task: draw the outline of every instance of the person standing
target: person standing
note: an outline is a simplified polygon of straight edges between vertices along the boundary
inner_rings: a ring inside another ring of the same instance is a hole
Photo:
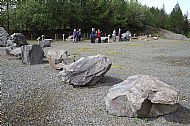
[[[98,43],[101,43],[101,32],[99,28],[97,31],[97,33]]]
[[[95,43],[96,35],[96,33],[95,28],[92,28],[92,31],[90,36],[91,40],[91,43]]]
[[[116,40],[116,30],[114,29],[112,36],[114,43]]]
[[[121,29],[119,28],[118,34],[119,38],[119,41],[121,41],[121,35],[122,37],[121,33]]]
[[[81,41],[81,35],[82,37],[81,29],[79,29],[78,32],[78,41]]]
[[[74,29],[73,34],[73,43],[77,43],[77,33],[76,29]]]

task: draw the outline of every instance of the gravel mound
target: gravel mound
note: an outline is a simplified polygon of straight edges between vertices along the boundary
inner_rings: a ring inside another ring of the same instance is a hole
[[[158,34],[162,36],[167,39],[174,40],[190,40],[190,38],[188,38],[185,36],[181,34],[177,34],[167,30],[159,28],[151,27],[152,26],[147,26],[147,28],[146,33],[151,34]]]
[[[19,125],[17,126],[26,125],[62,126],[130,126],[179,126],[190,125],[190,88],[189,84],[190,80],[190,54],[189,56],[190,48],[190,42],[186,41],[159,40],[155,41],[120,42],[107,44],[108,43],[94,44],[89,42],[73,43],[52,43],[52,47],[44,48],[45,55],[50,48],[65,49],[73,56],[79,59],[80,57],[85,56],[101,54],[106,55],[113,63],[111,68],[103,79],[102,79],[93,86],[77,87],[63,83],[58,76],[59,71],[52,69],[47,63],[45,58],[43,64],[35,65],[24,65],[20,59],[6,55],[5,52],[4,47],[0,47],[0,63],[2,94],[2,101],[1,105],[2,115],[2,126]],[[112,85],[119,83],[126,79],[129,76],[137,74],[146,74],[151,76],[155,76],[179,89],[181,93],[180,101],[180,106],[177,111],[171,114],[158,117],[159,118],[138,118],[118,117],[107,114],[104,98]]]

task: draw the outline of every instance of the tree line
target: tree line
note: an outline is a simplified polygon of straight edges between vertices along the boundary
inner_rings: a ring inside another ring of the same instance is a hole
[[[164,5],[161,9],[153,7],[148,7],[145,5],[140,4],[137,0],[3,0],[0,3],[0,25],[10,32],[20,31],[18,32],[26,31],[30,33],[36,34],[40,31],[48,32],[46,31],[54,32],[65,31],[63,30],[71,31],[75,28],[79,27],[84,32],[89,32],[92,27],[99,28],[107,33],[111,33],[115,29],[120,28],[124,30],[129,30],[133,32],[143,32],[146,28],[146,26],[152,26],[169,30],[173,32],[183,34],[190,37],[190,22],[188,19],[188,14],[183,14],[180,7],[178,2],[170,14],[166,13]]]

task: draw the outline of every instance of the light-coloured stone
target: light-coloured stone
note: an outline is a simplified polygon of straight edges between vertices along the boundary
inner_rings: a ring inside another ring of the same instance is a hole
[[[113,86],[108,92],[106,97],[105,98],[106,107],[109,114],[115,115],[118,116],[139,117],[154,117],[160,115],[167,114],[176,110],[179,102],[179,92],[172,86],[165,83],[161,81],[157,78],[155,77],[151,77],[147,75],[134,75],[136,76],[131,76],[129,77],[124,81],[118,84]]]
[[[69,56],[68,52],[65,50],[52,49],[48,51],[47,56],[50,66],[55,69],[62,69],[64,66],[74,62],[75,60],[75,58],[71,56]]]
[[[6,45],[6,41],[9,35],[3,27],[0,27],[0,46],[5,46]]]
[[[41,47],[51,47],[51,43],[54,41],[51,39],[45,39],[40,42]]]
[[[63,71],[60,72],[60,77],[63,79],[61,80],[70,84],[82,86],[85,85],[92,85],[94,84],[102,78],[110,68],[111,66],[111,62],[108,58],[104,56],[99,54],[100,55],[94,56],[89,56],[85,58],[83,57],[79,59],[79,60],[71,64],[63,66]]]

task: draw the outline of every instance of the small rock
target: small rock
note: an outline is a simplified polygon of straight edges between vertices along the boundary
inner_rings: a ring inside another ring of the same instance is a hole
[[[179,102],[178,100],[179,98],[179,94],[174,87],[165,83],[161,81],[157,78],[155,77],[151,77],[147,75],[134,75],[136,76],[131,76],[127,78],[128,79],[118,84],[113,86],[108,92],[106,97],[105,98],[106,107],[109,114],[115,115],[117,116],[138,117],[154,117],[160,115],[167,114],[176,110]]]
[[[51,43],[54,41],[51,39],[45,39],[40,42],[41,47],[51,47]]]

